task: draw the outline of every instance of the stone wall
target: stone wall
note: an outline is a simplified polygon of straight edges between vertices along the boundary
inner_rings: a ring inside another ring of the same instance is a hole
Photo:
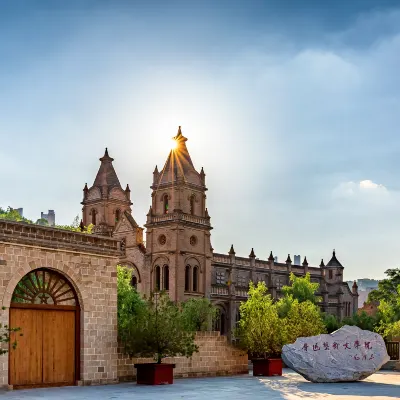
[[[163,362],[176,364],[174,371],[174,377],[194,377],[217,376],[240,374],[248,374],[248,357],[246,353],[231,346],[228,342],[226,336],[220,336],[220,332],[198,332],[196,335],[196,342],[199,347],[199,352],[194,354],[191,358],[182,357],[168,358],[164,359]],[[118,356],[118,377],[120,381],[132,381],[136,380],[136,370],[133,365],[136,363],[155,362],[151,359],[139,358],[130,358],[120,352]]]
[[[8,324],[11,299],[14,290],[19,281],[29,272],[38,268],[47,268],[57,271],[67,278],[76,291],[79,301],[81,321],[80,326],[80,375],[77,380],[82,384],[117,383],[117,287],[116,266],[120,254],[118,241],[114,239],[21,223],[0,220],[0,305],[8,309],[0,314],[1,323]],[[8,355],[0,356],[0,386],[8,386]]]

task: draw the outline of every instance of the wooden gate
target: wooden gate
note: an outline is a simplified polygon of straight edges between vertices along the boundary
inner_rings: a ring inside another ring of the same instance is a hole
[[[391,360],[399,360],[400,356],[400,342],[386,342],[386,344],[388,355],[389,355]]]
[[[9,363],[9,383],[16,388],[31,387],[53,386],[74,385],[79,378],[79,308],[74,290],[67,280],[59,274],[52,271],[42,269],[31,272],[20,281],[14,292],[10,312],[10,327],[20,327],[23,336],[14,333],[17,344],[16,350],[10,346]]]

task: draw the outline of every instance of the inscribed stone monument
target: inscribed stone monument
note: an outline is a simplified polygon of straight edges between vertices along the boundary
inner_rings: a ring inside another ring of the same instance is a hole
[[[361,380],[366,378],[381,368],[390,358],[387,353],[385,343],[380,335],[371,331],[363,330],[355,326],[347,326],[347,325],[330,334],[324,334],[316,336],[298,338],[294,344],[284,346],[282,352],[282,359],[286,365],[300,374],[308,380],[314,382],[333,382],[354,381]]]

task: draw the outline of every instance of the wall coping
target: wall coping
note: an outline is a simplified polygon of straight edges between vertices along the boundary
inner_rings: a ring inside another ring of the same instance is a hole
[[[120,241],[114,238],[100,236],[91,234],[87,234],[33,224],[31,224],[0,219],[0,242],[8,244],[26,245],[30,246],[64,250],[82,253],[83,252],[91,254],[98,254],[116,257],[121,256]]]

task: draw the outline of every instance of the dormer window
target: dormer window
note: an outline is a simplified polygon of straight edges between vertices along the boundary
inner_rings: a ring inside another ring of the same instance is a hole
[[[118,208],[115,212],[115,223],[118,223],[120,219],[121,213],[121,212]]]

